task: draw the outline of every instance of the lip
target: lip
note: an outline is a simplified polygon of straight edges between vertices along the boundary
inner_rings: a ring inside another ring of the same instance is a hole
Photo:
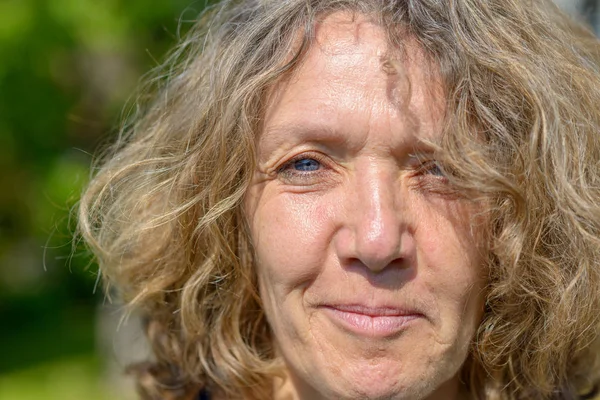
[[[369,338],[385,338],[396,335],[406,330],[416,321],[424,317],[420,312],[394,307],[373,307],[362,305],[323,305],[319,307],[333,323],[342,329],[350,332],[356,335]]]

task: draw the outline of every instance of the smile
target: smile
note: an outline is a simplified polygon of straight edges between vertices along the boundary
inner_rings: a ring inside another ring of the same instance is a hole
[[[320,307],[326,316],[337,326],[356,335],[371,338],[384,338],[396,335],[407,329],[413,322],[424,317],[423,315],[417,312],[403,310],[395,308],[373,308],[369,307],[352,305],[353,306],[328,305]]]

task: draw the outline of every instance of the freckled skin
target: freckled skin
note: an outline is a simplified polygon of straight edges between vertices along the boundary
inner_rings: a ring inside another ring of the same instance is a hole
[[[456,399],[460,397],[459,371],[468,353],[469,345],[481,317],[483,284],[481,238],[469,220],[478,208],[471,202],[450,193],[444,177],[423,168],[422,139],[438,140],[442,132],[443,97],[439,80],[414,43],[407,39],[404,55],[397,54],[401,70],[392,75],[382,67],[382,56],[393,54],[386,43],[384,31],[364,17],[335,12],[318,25],[317,41],[297,70],[274,88],[265,117],[264,128],[258,139],[258,170],[244,204],[256,253],[256,266],[263,305],[289,378],[286,388],[293,398],[307,400],[330,399]],[[353,331],[329,311],[341,304],[409,310],[418,316],[394,331]]]

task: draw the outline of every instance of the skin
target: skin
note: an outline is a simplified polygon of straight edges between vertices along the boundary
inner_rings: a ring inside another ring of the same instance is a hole
[[[424,140],[435,142],[442,136],[444,101],[439,76],[414,43],[408,38],[403,53],[389,48],[383,30],[364,16],[338,12],[323,19],[316,28],[316,41],[299,67],[288,77],[277,84],[270,95],[262,132],[258,138],[258,168],[246,198],[245,209],[255,250],[257,271],[262,302],[288,377],[275,397],[299,399],[454,399],[462,397],[458,375],[481,317],[483,293],[481,236],[474,221],[478,206],[455,193],[433,158],[433,153]]]

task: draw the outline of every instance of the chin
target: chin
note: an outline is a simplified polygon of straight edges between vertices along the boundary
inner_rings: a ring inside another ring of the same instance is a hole
[[[372,382],[365,382],[363,378],[360,383],[351,387],[335,388],[340,390],[328,390],[322,395],[318,396],[306,397],[312,399],[327,399],[362,400],[366,399],[373,400],[416,400],[427,399],[434,395],[437,388],[429,385],[423,382],[415,382],[406,386],[400,383],[396,383],[392,385],[388,383]],[[445,397],[438,397],[442,399]]]
[[[349,363],[342,369],[337,368],[331,369],[325,366],[315,368],[314,375],[305,378],[317,384],[312,388],[314,392],[301,398],[312,399],[340,399],[399,400],[446,399],[457,391],[459,384],[458,376],[462,362],[449,363],[450,365],[439,359],[439,364],[435,363],[430,365],[408,362],[402,364],[396,360],[377,360]],[[320,382],[315,382],[315,377],[318,373],[321,377]]]

